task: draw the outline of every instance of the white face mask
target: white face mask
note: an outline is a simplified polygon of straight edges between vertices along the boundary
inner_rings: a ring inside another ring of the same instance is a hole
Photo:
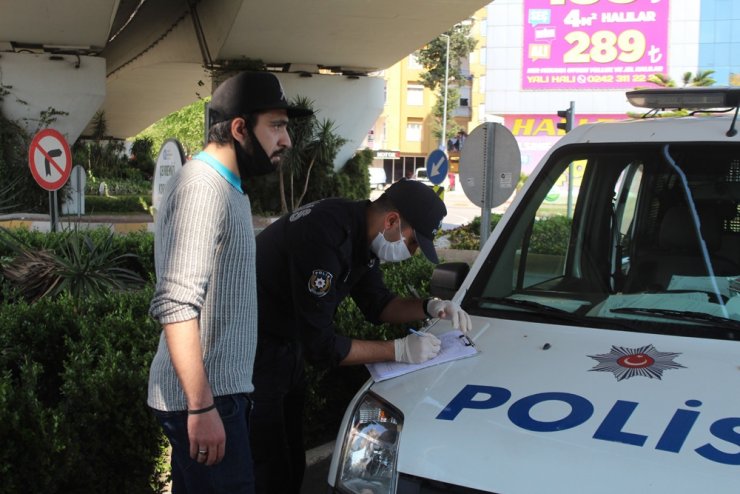
[[[399,220],[399,233],[401,233],[399,241],[390,242],[384,237],[385,230],[377,235],[375,239],[372,242],[370,248],[376,254],[380,260],[390,262],[399,262],[410,258],[412,255],[407,246],[401,230],[401,224]]]

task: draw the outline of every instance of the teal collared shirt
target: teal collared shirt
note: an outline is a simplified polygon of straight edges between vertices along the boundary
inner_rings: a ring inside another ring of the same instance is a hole
[[[201,160],[210,166],[222,176],[234,187],[240,192],[244,193],[241,184],[240,178],[226,167],[218,160],[206,152],[201,150],[193,159]]]

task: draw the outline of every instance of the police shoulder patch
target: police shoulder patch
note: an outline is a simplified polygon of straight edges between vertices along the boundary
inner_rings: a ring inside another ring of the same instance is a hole
[[[313,270],[312,274],[308,282],[308,291],[315,296],[322,297],[326,295],[331,288],[333,278],[333,274],[325,270],[315,269],[317,270]]]

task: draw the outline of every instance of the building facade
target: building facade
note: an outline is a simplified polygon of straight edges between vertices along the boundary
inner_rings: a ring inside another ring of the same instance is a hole
[[[377,75],[385,80],[384,109],[362,145],[376,152],[373,166],[385,168],[388,184],[404,177],[411,177],[416,169],[425,167],[427,155],[442,145],[439,138],[434,135],[435,122],[433,108],[437,100],[437,94],[422,85],[420,75],[424,68],[417,61],[413,53]],[[478,124],[485,120],[485,63],[487,46],[485,37],[488,32],[486,19],[487,8],[475,12],[467,21],[473,24],[471,34],[478,43],[466,61],[461,61],[461,69],[467,80],[467,84],[457,87],[460,99],[457,108],[452,115],[456,123],[467,133]],[[459,145],[450,150],[450,170],[456,173],[459,157]]]
[[[574,125],[599,121],[629,118],[626,112],[640,112],[628,104],[624,92],[641,87],[658,87],[647,80],[653,74],[667,74],[680,86],[685,73],[712,70],[717,85],[737,84],[740,61],[740,3],[736,0],[497,0],[488,5],[486,77],[485,98],[486,120],[503,122],[516,137],[522,153],[522,173],[529,174],[549,148],[565,132],[556,126],[562,120],[556,113],[574,105]]]

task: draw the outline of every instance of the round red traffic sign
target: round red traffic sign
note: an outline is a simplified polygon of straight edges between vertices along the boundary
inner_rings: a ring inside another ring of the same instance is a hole
[[[29,167],[34,178],[41,187],[49,191],[54,191],[59,189],[65,184],[69,177],[73,166],[69,145],[63,135],[54,129],[44,129],[35,135],[29,148]]]

